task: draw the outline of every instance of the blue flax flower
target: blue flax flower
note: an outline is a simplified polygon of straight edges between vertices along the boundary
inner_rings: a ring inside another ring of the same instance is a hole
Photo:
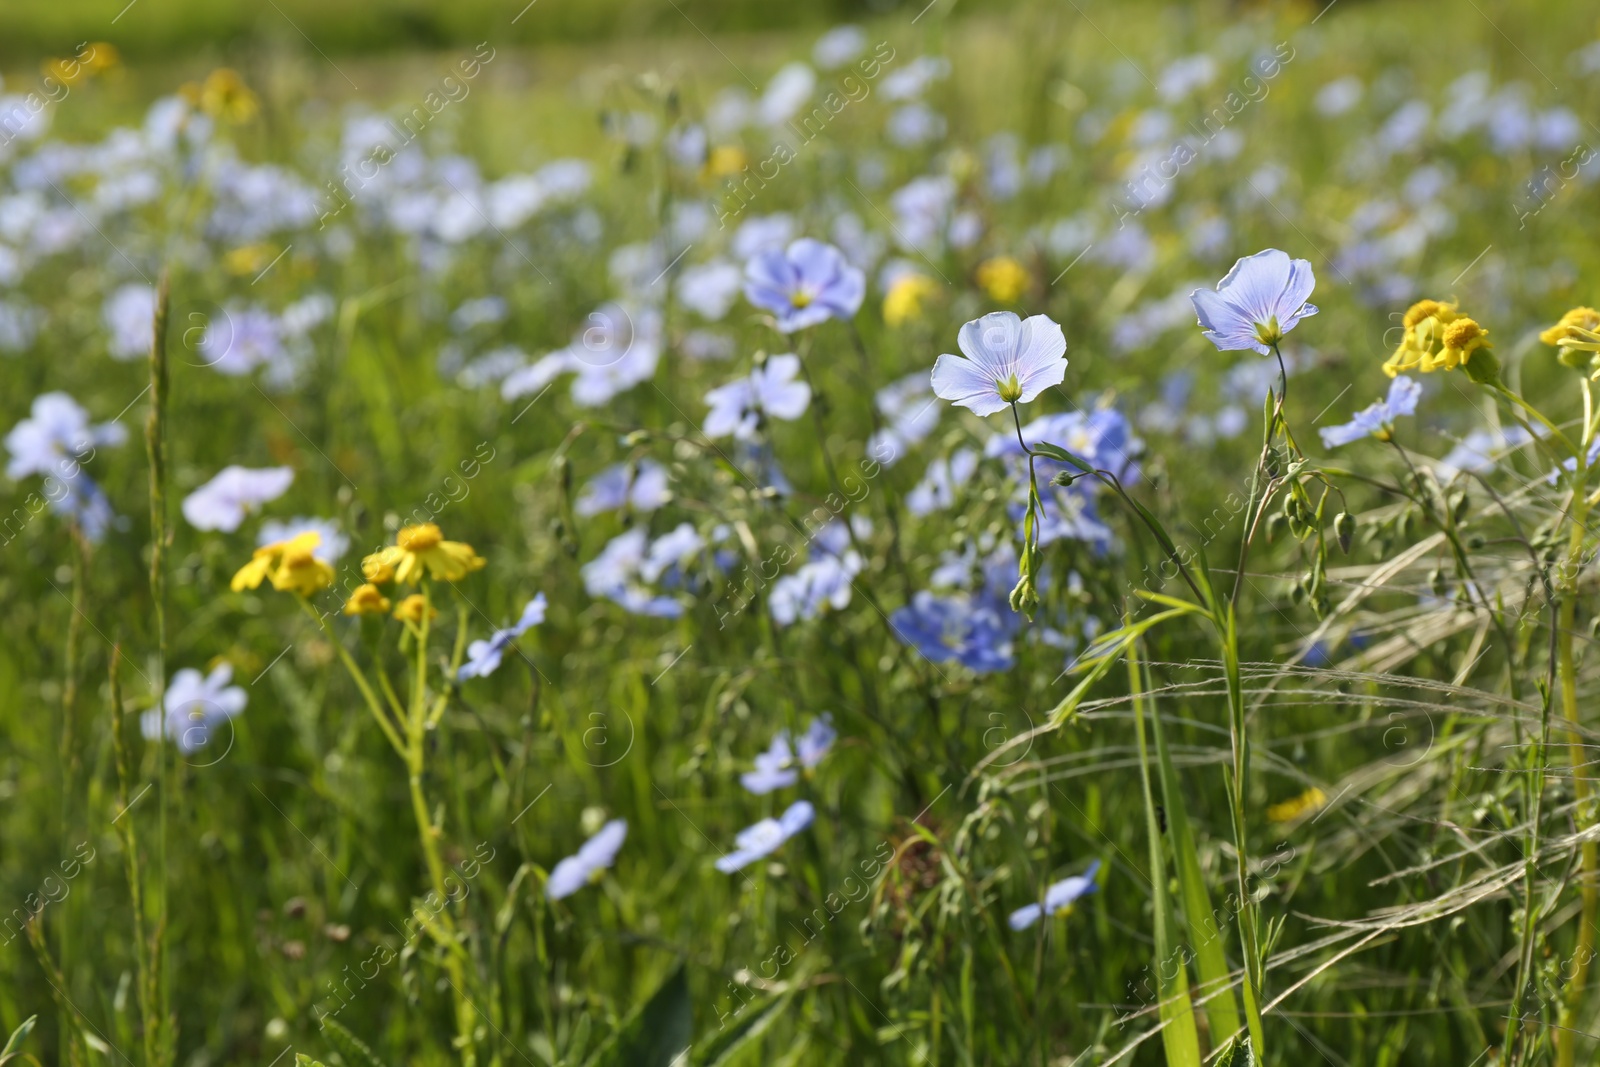
[[[752,304],[775,314],[777,330],[787,334],[836,318],[847,321],[859,310],[865,294],[865,279],[862,271],[850,265],[838,248],[809,238],[793,241],[785,250],[773,249],[755,254],[746,265],[745,295]]]
[[[1353,416],[1350,422],[1336,426],[1320,428],[1319,432],[1325,448],[1332,448],[1347,444],[1370,435],[1388,441],[1396,417],[1414,415],[1421,390],[1420,385],[1408,376],[1400,375],[1395,378],[1385,399],[1376,401]]]
[[[1065,341],[1060,326],[1046,316],[1037,315],[1024,320],[1012,312],[993,312],[964,324],[958,334],[958,346],[966,359],[949,353],[938,356],[930,378],[936,395],[983,417],[1003,410],[1010,404],[1031,402],[1046,389],[1061,383],[1066,374]]]
[[[1093,861],[1083,875],[1070,877],[1048,886],[1043,904],[1033,903],[1016,910],[1009,917],[1009,924],[1013,930],[1022,930],[1031,926],[1045,914],[1058,915],[1069,909],[1074,902],[1097,889],[1095,876],[1100,866],[1100,860]]]
[[[612,866],[626,836],[627,823],[620,819],[611,821],[581,846],[577,854],[562,859],[551,871],[546,883],[546,894],[549,899],[556,900],[572,895],[606,869]]]
[[[1272,347],[1303,318],[1316,314],[1319,309],[1306,302],[1316,283],[1308,260],[1291,260],[1287,253],[1273,248],[1239,259],[1214,290],[1197,289],[1190,295],[1203,333],[1221,351],[1251,350],[1263,355],[1270,354]]]
[[[831,714],[825,714],[810,721],[806,730],[791,749],[788,731],[782,731],[774,737],[767,751],[755,757],[756,771],[742,773],[740,779],[745,788],[756,795],[762,795],[797,783],[801,770],[808,771],[818,765],[836,740],[837,734],[833,727]]]
[[[518,621],[507,627],[494,630],[489,638],[472,641],[467,650],[467,661],[459,668],[458,681],[487,676],[497,670],[507,647],[530,628],[543,622],[547,605],[545,595],[541,592],[526,604]]]
[[[792,836],[809,826],[814,818],[814,807],[809,801],[795,801],[778,819],[766,818],[740,832],[735,839],[735,850],[719,858],[714,865],[720,872],[731,873],[773,853]]]

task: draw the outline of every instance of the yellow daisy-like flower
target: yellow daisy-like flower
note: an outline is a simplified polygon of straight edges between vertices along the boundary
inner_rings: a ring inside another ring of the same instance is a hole
[[[1442,357],[1445,346],[1444,333],[1449,326],[1464,317],[1458,312],[1456,303],[1422,299],[1405,312],[1403,320],[1405,331],[1404,337],[1388,361],[1383,364],[1383,371],[1392,378],[1402,371],[1431,372],[1445,366]]]
[[[1017,259],[1007,256],[998,256],[985,261],[978,266],[975,277],[978,285],[991,299],[1003,304],[1015,304],[1031,283],[1031,275]]]
[[[118,49],[110,43],[99,41],[89,44],[86,55],[81,48],[79,54],[82,65],[94,73],[99,73],[115,68],[121,64],[121,58]]]
[[[938,294],[938,285],[927,275],[909,271],[900,275],[890,287],[883,301],[883,316],[886,324],[896,327],[921,316],[927,305]]]
[[[362,570],[364,575],[370,583],[381,585],[393,582],[395,575],[395,568],[393,563],[387,561],[384,556],[384,549],[379,552],[366,556],[362,562]]]
[[[720,145],[711,148],[705,166],[705,172],[708,178],[714,179],[737,176],[748,166],[748,156],[741,147],[734,145]]]
[[[345,615],[376,615],[388,613],[392,603],[375,585],[368,583],[359,586],[351,595],[342,609]]]
[[[1473,353],[1493,347],[1487,338],[1488,331],[1471,318],[1463,317],[1446,326],[1442,332],[1443,345],[1439,357],[1445,370],[1454,370],[1458,366],[1467,364]]]
[[[210,73],[202,84],[188,83],[180,89],[180,93],[210,116],[238,124],[246,123],[255,118],[260,109],[259,100],[237,72],[229,68],[218,68]]]
[[[393,617],[402,621],[418,625],[422,624],[425,612],[428,619],[437,617],[437,611],[429,606],[427,598],[420,594],[413,594],[404,598],[393,611]]]
[[[412,585],[424,576],[446,581],[457,581],[466,575],[483,567],[486,561],[468,544],[444,540],[439,527],[431,522],[402,528],[397,535],[397,543],[367,558],[363,563],[363,569],[370,581],[382,581],[374,572],[382,573],[384,566],[393,568],[393,580]]]
[[[264,580],[270,580],[275,590],[296,592],[306,597],[331,584],[335,575],[331,566],[315,557],[314,552],[322,540],[316,531],[308,531],[286,541],[272,543],[255,550],[250,561],[238,570],[231,580],[230,587],[234,592],[258,588]]]
[[[1327,798],[1320,788],[1313,787],[1300,795],[1270,806],[1267,810],[1267,816],[1270,821],[1280,823],[1293,821],[1322,809],[1327,804]]]
[[[1566,312],[1558,323],[1540,334],[1540,342],[1557,348],[1559,361],[1565,365],[1576,368],[1594,366],[1598,375],[1600,372],[1600,328],[1600,311],[1589,307],[1575,307]]]

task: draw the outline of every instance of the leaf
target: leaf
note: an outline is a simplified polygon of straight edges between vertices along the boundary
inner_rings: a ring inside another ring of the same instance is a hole
[[[747,1013],[732,1027],[719,1033],[692,1054],[691,1063],[696,1067],[724,1067],[731,1062],[768,1028],[773,1021],[787,1008],[794,996],[790,993],[778,997],[757,1011]]]
[[[372,1049],[332,1017],[324,1016],[320,1021],[329,1042],[344,1059],[350,1067],[384,1067],[382,1061],[378,1059]]]
[[[326,1067],[322,1063],[303,1053],[296,1053],[295,1059],[296,1067]]]
[[[1218,1067],[1256,1067],[1256,1060],[1253,1052],[1251,1040],[1248,1036],[1241,1036],[1222,1052],[1216,1062]]]
[[[1173,921],[1168,894],[1168,880],[1162,846],[1162,835],[1151,784],[1150,761],[1146,738],[1145,715],[1147,704],[1154,708],[1145,690],[1143,671],[1138,655],[1138,641],[1129,644],[1127,663],[1140,759],[1140,769],[1151,864],[1151,881],[1154,892],[1154,943],[1159,1016],[1164,1024],[1162,1035],[1167,1067],[1200,1067],[1201,1061],[1198,1033],[1189,992],[1187,967],[1182,965],[1172,968],[1173,976],[1166,979],[1167,964],[1178,957],[1173,944]]]
[[[1216,923],[1201,869],[1180,786],[1166,746],[1160,715],[1156,712],[1151,719],[1169,833],[1178,876],[1180,900],[1198,970],[1199,987],[1214,1040],[1223,1040],[1240,1030],[1238,1007],[1231,986],[1231,975],[1222,944],[1224,924]]]
[[[642,1007],[635,1010],[617,1031],[611,1035],[588,1062],[586,1067],[668,1067],[690,1045],[693,1028],[690,996],[684,968],[681,964]]]
[[[12,1032],[5,1045],[0,1051],[0,1065],[22,1054],[21,1047],[36,1023],[37,1014],[26,1019]]]

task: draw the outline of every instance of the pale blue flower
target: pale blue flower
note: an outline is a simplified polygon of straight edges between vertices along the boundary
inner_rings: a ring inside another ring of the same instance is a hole
[[[954,660],[979,674],[1009,669],[1013,665],[1012,634],[1015,624],[1008,606],[964,595],[940,596],[925,590],[915,594],[911,603],[892,612],[889,620],[896,634],[931,662],[938,663]]]
[[[868,42],[867,34],[859,25],[845,24],[830,29],[818,39],[813,48],[812,59],[819,68],[829,70],[842,66],[854,59],[864,51]]]
[[[1068,909],[1075,901],[1097,889],[1095,878],[1101,863],[1096,858],[1082,876],[1073,876],[1057,882],[1048,887],[1043,904],[1033,903],[1012,912],[1008,921],[1011,928],[1018,931],[1028,928],[1045,915],[1058,915]]]
[[[613,538],[596,558],[583,566],[579,571],[590,596],[610,599],[632,613],[652,617],[677,617],[683,614],[684,605],[674,597],[657,594],[645,586],[640,574],[649,556],[648,534],[643,528],[635,527]]]
[[[110,354],[115,360],[130,360],[148,356],[151,343],[157,291],[153,287],[140,283],[129,283],[118,288],[103,302],[102,317],[109,334],[108,345]]]
[[[878,390],[875,396],[876,407],[888,422],[869,439],[866,450],[872,458],[884,466],[892,466],[914,446],[922,441],[937,427],[942,411],[933,392],[928,376],[923,373],[912,373]]]
[[[754,305],[777,315],[776,327],[780,332],[789,333],[835,318],[848,321],[859,310],[865,294],[865,277],[862,271],[850,265],[836,247],[809,238],[793,241],[782,253],[774,250],[754,255],[746,265],[745,296]]]
[[[774,584],[769,599],[769,607],[774,621],[782,627],[799,620],[815,619],[828,610],[841,610],[850,604],[854,579],[864,566],[859,554],[851,549],[839,555],[827,554],[803,564],[794,574],[781,576]]]
[[[931,378],[935,395],[984,417],[1003,410],[1010,404],[1031,402],[1046,389],[1061,383],[1066,374],[1065,341],[1059,324],[1040,314],[1024,320],[1011,312],[993,312],[963,325],[958,334],[958,346],[967,359],[944,353],[937,358]]]
[[[198,670],[187,668],[176,671],[165,692],[162,705],[164,713],[151,709],[141,716],[141,729],[145,739],[154,740],[163,736],[174,741],[184,754],[192,753],[208,744],[212,728],[244,711],[248,699],[244,688],[230,685],[232,666],[224,662],[204,677]]]
[[[559,861],[551,871],[546,883],[547,899],[558,900],[570,896],[590,882],[601,872],[613,865],[627,834],[626,820],[617,819],[606,823],[599,831],[582,845],[577,853]]]
[[[740,783],[751,793],[761,795],[795,784],[802,770],[811,770],[819,764],[836,740],[837,734],[833,727],[831,714],[826,713],[810,721],[792,751],[788,731],[781,731],[773,739],[767,751],[755,757],[756,771],[741,773]]]
[[[804,800],[795,801],[778,819],[766,818],[740,832],[735,839],[735,850],[719,858],[714,865],[720,872],[731,873],[773,853],[790,838],[811,824],[815,814],[813,804]]]
[[[738,265],[723,259],[716,259],[705,263],[686,267],[677,280],[676,289],[679,303],[707,320],[718,321],[726,316],[741,290],[743,275]]]
[[[475,640],[468,645],[467,660],[458,670],[457,681],[464,681],[470,678],[487,676],[499,668],[505,650],[513,641],[534,626],[544,622],[547,605],[545,594],[539,593],[525,605],[522,613],[517,621],[508,627],[494,630],[488,639]]]
[[[1203,333],[1221,351],[1252,350],[1264,355],[1271,353],[1271,345],[1295,327],[1301,319],[1317,314],[1318,308],[1306,302],[1316,283],[1309,261],[1292,259],[1279,249],[1269,249],[1238,260],[1214,290],[1197,289],[1190,295]]]
[[[293,481],[295,471],[288,467],[251,469],[231,464],[184,499],[181,509],[186,519],[197,529],[230,532],[236,530],[251,510],[282,495]]]
[[[1406,375],[1400,375],[1395,378],[1385,399],[1376,401],[1353,416],[1350,422],[1336,426],[1320,428],[1319,432],[1325,448],[1333,448],[1370,436],[1387,439],[1397,417],[1414,415],[1421,392],[1421,385]]]
[[[642,459],[637,464],[621,463],[607,468],[588,482],[581,491],[573,506],[577,516],[588,517],[626,507],[638,513],[647,514],[663,506],[671,497],[668,472],[661,464],[649,459]]]
[[[1502,431],[1477,429],[1470,432],[1441,460],[1434,465],[1436,475],[1442,481],[1449,481],[1463,471],[1479,474],[1486,474],[1494,470],[1501,455],[1529,443],[1533,439],[1521,426],[1512,426]]]
[[[955,502],[956,494],[970,479],[978,465],[978,455],[973,449],[959,448],[948,459],[938,458],[930,463],[921,481],[906,495],[907,510],[913,515],[922,516],[950,508]]]
[[[764,418],[774,418],[788,421],[798,418],[807,410],[811,397],[810,385],[799,379],[801,367],[798,357],[792,354],[782,354],[770,357],[747,376],[711,390],[705,396],[705,402],[711,408],[703,428],[706,435],[713,439],[731,435],[741,441],[754,441]]]

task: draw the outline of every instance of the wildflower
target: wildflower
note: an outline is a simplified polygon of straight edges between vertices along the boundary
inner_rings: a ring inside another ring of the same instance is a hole
[[[388,613],[391,606],[390,600],[382,594],[376,585],[365,583],[355,589],[345,604],[343,610],[344,615],[379,615]]]
[[[1269,249],[1238,260],[1214,290],[1198,289],[1189,294],[1204,334],[1221,351],[1252,350],[1266,356],[1299,321],[1318,312],[1316,307],[1306,302],[1316,283],[1308,260],[1293,260],[1281,250]]]
[[[570,346],[549,353],[535,363],[507,375],[501,383],[502,397],[509,401],[538,392],[564,373],[576,374],[570,393],[575,403],[588,408],[609,402],[613,397],[655,376],[662,345],[662,316],[657,309],[646,307],[632,309],[610,302],[590,313],[586,327],[576,333]]]
[[[496,629],[488,639],[471,641],[467,650],[467,662],[459,669],[457,680],[462,681],[475,677],[484,677],[494,672],[500,665],[504,651],[513,641],[534,626],[544,622],[547,604],[544,594],[540,593],[526,604],[519,619],[509,627]]]
[[[231,464],[183,500],[181,510],[191,525],[201,530],[235,531],[251,510],[282,495],[293,481],[295,471],[288,467],[253,469]]]
[[[796,751],[791,751],[788,731],[781,731],[773,739],[767,751],[755,757],[756,770],[741,774],[740,779],[742,785],[753,794],[762,795],[796,783],[802,770],[808,772],[819,764],[837,738],[837,734],[833,727],[831,713],[810,720],[806,731],[795,744]]]
[[[719,321],[726,316],[742,287],[742,272],[736,264],[723,259],[716,259],[709,262],[686,267],[678,278],[676,289],[680,303],[709,321]]]
[[[580,573],[589,596],[610,599],[632,613],[652,617],[677,617],[683,614],[684,606],[676,597],[655,594],[642,583],[642,572],[651,553],[647,532],[643,528],[635,527],[613,538],[597,557],[581,567]]]
[[[1539,339],[1544,344],[1556,347],[1559,361],[1567,366],[1575,368],[1594,367],[1596,376],[1600,376],[1600,311],[1587,307],[1575,307],[1565,313],[1557,324],[1542,332]]]
[[[1373,403],[1354,415],[1350,422],[1337,426],[1319,429],[1324,448],[1334,448],[1370,435],[1384,441],[1389,440],[1396,417],[1414,415],[1421,390],[1420,385],[1408,376],[1400,375],[1392,382],[1387,398]]]
[[[1007,256],[998,256],[984,261],[977,268],[975,277],[979,288],[994,301],[1003,304],[1013,304],[1017,302],[1031,283],[1031,276],[1024,266],[1015,258]]]
[[[863,562],[859,554],[851,549],[839,554],[825,554],[802,565],[794,574],[782,576],[774,583],[768,604],[774,621],[783,626],[802,620],[814,619],[828,609],[841,610],[850,604],[854,579],[862,570]]]
[[[922,316],[928,303],[938,294],[938,284],[927,275],[914,271],[907,271],[900,274],[890,286],[883,301],[882,312],[885,323],[890,326],[897,327]]]
[[[385,558],[381,549],[380,552],[368,555],[362,560],[362,567],[363,575],[371,582],[379,585],[388,584],[394,581],[395,573],[395,566]]]
[[[626,507],[641,513],[653,512],[671,499],[668,471],[651,459],[644,459],[635,464],[617,464],[607,468],[588,482],[583,488],[574,504],[575,513],[583,518]]]
[[[1003,598],[997,603],[988,598],[973,598],[963,594],[943,597],[926,590],[915,593],[910,604],[897,609],[889,615],[891,626],[899,637],[933,663],[955,660],[979,674],[1009,669],[1013,663],[1011,633],[1015,626],[1008,622],[1012,615]]]
[[[802,370],[799,358],[790,353],[770,357],[752,370],[749,376],[710,390],[704,397],[710,409],[703,429],[708,437],[715,438],[731,435],[746,442],[754,439],[764,417],[792,420],[800,417],[809,408],[811,388],[806,382],[796,380]]]
[[[948,459],[938,458],[930,463],[922,480],[907,494],[906,503],[909,513],[918,516],[924,516],[936,511],[948,509],[954,504],[956,494],[970,479],[978,465],[978,454],[971,449],[959,448],[952,453]]]
[[[431,522],[401,528],[397,535],[395,545],[384,548],[367,559],[376,561],[370,571],[365,560],[362,568],[370,580],[380,581],[373,572],[381,573],[385,565],[394,567],[393,580],[406,584],[414,584],[424,576],[439,580],[454,582],[483,567],[486,561],[468,544],[443,540],[441,529]]]
[[[256,549],[251,560],[237,571],[231,580],[230,587],[235,592],[258,588],[263,580],[270,580],[274,588],[283,591],[293,591],[306,597],[331,584],[334,576],[332,567],[316,556],[315,551],[320,543],[321,535],[312,529],[282,541],[273,542]]]
[[[130,360],[147,356],[151,344],[156,298],[154,287],[140,283],[128,283],[115,290],[105,301],[102,307],[102,320],[109,333],[108,350],[113,359]]]
[[[212,71],[201,85],[187,84],[179,91],[208,115],[236,124],[246,123],[255,118],[260,108],[259,100],[237,72],[229,68],[219,68]]]
[[[429,620],[437,617],[438,612],[429,605],[427,597],[422,594],[411,594],[401,600],[393,612],[393,617],[403,622],[418,626],[422,625],[425,618]]]
[[[1269,806],[1266,813],[1270,822],[1292,822],[1304,816],[1320,810],[1327,805],[1327,797],[1320,788],[1313,787],[1297,796]]]
[[[1488,331],[1472,319],[1460,313],[1456,304],[1423,299],[1409,308],[1403,319],[1405,334],[1392,356],[1383,365],[1384,372],[1392,378],[1401,371],[1412,370],[1427,373],[1442,369],[1448,371],[1463,365],[1472,379],[1484,383],[1498,378],[1499,363],[1488,350],[1492,347],[1487,338]],[[1478,352],[1476,365],[1470,360]]]
[[[598,832],[582,845],[576,854],[562,859],[551,871],[546,883],[546,894],[549,900],[558,900],[570,896],[588,883],[597,880],[604,870],[612,866],[626,837],[627,821],[618,819],[606,823]]]
[[[1011,312],[992,312],[965,324],[958,333],[958,346],[966,358],[944,353],[936,359],[931,378],[935,395],[983,416],[1004,410],[1010,404],[1030,402],[1046,389],[1062,382],[1066,374],[1065,341],[1060,326],[1046,316],[1037,315],[1024,320]]]
[[[716,869],[725,873],[731,873],[773,853],[795,834],[809,826],[814,818],[814,807],[809,801],[799,800],[790,805],[778,819],[766,818],[740,832],[735,839],[735,850],[719,858],[715,863]]]
[[[1057,882],[1047,888],[1043,905],[1037,903],[1029,904],[1011,913],[1008,921],[1011,928],[1018,931],[1028,928],[1046,914],[1054,916],[1067,913],[1078,899],[1096,890],[1095,876],[1100,866],[1098,859],[1091,863],[1083,875],[1070,877]]]
[[[911,373],[877,391],[874,403],[889,424],[876,431],[868,441],[867,452],[884,466],[892,466],[913,446],[927,437],[938,424],[942,410],[937,404],[928,375],[924,373]]]
[[[258,533],[258,546],[264,546],[278,542],[287,541],[305,532],[314,531],[321,537],[314,552],[317,558],[329,564],[335,563],[348,551],[349,539],[342,534],[336,522],[312,517],[297,517],[288,521],[268,520],[263,522]]]
[[[852,318],[859,309],[865,294],[864,272],[849,264],[836,247],[808,238],[793,241],[784,251],[774,250],[754,255],[746,265],[745,296],[754,305],[777,315],[776,327],[780,332],[789,333],[835,318],[846,320]]]
[[[161,710],[146,711],[141,718],[141,732],[146,739],[153,740],[164,736],[174,741],[184,754],[192,753],[207,744],[211,728],[243,711],[248,699],[244,688],[231,685],[232,665],[223,662],[205,676],[195,669],[187,668],[177,671],[165,691]]]

